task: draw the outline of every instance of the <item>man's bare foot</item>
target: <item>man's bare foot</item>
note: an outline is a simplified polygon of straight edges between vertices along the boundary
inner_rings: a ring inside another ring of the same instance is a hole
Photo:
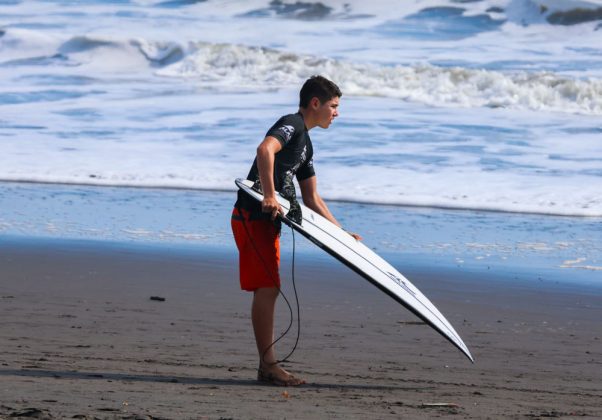
[[[260,366],[258,370],[258,381],[261,382],[266,383],[277,386],[298,386],[306,383],[304,379],[297,378],[276,364],[272,365]]]

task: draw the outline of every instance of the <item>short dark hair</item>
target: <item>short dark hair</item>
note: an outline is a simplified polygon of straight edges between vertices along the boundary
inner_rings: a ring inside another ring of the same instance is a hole
[[[335,97],[342,97],[342,92],[336,84],[322,76],[318,75],[314,75],[304,82],[299,95],[300,99],[299,106],[304,109],[307,108],[312,98],[317,97],[321,103],[325,103]]]

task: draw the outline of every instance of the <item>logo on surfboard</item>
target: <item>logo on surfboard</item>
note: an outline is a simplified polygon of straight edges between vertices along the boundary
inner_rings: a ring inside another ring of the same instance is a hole
[[[396,283],[407,292],[413,296],[416,297],[416,295],[414,291],[409,288],[403,279],[400,278],[393,274],[394,273],[387,272],[387,275]]]

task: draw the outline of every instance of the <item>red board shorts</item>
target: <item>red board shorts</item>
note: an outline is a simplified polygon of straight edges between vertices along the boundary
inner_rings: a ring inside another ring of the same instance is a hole
[[[231,226],[239,253],[239,261],[240,283],[241,289],[251,291],[264,287],[280,287],[279,267],[280,259],[280,247],[278,230],[272,221],[263,219],[251,220],[249,212],[235,208],[232,213]]]

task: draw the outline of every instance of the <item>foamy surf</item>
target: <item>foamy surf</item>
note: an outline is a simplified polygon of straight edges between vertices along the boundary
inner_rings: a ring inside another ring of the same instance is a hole
[[[60,41],[52,37],[44,37],[33,31],[9,30],[0,40],[11,58],[0,62],[1,67],[16,68],[35,65],[41,61],[69,66],[80,72],[112,72],[132,74],[137,71],[144,74],[150,71],[159,76],[189,80],[205,88],[233,89],[238,88],[263,89],[296,86],[312,74],[323,74],[337,81],[346,95],[384,97],[425,104],[430,106],[476,108],[480,107],[518,109],[594,115],[602,115],[602,80],[590,78],[577,79],[548,72],[530,72],[522,71],[508,72],[460,67],[444,67],[427,64],[384,66],[309,55],[302,55],[270,48],[202,42],[179,43],[150,41],[142,38],[126,39],[85,35]],[[34,55],[27,57],[26,52],[29,48]]]
[[[347,95],[389,97],[436,106],[485,107],[496,108],[525,109],[602,115],[602,80],[580,80],[561,77],[548,72],[522,72],[512,73],[456,67],[446,68],[425,64],[410,66],[380,66],[355,63],[327,58],[297,55],[265,48],[223,44],[194,43],[189,46],[187,56],[181,61],[158,70],[156,74],[163,76],[190,78],[200,83],[225,86],[270,87],[295,86],[313,74],[324,74],[336,81]]]

